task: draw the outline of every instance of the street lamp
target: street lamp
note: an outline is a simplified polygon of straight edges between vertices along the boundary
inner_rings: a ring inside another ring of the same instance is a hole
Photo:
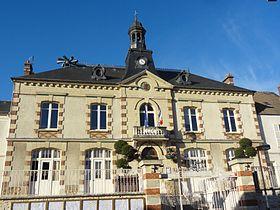
[[[177,143],[176,147],[177,153],[177,155],[178,159],[177,157],[178,163],[177,161],[178,173],[178,180],[179,194],[180,206],[180,210],[183,210],[182,191],[182,185],[181,181],[182,177],[182,169],[181,164],[182,166],[181,161],[182,163],[180,151],[180,145],[179,147]],[[189,134],[189,137],[192,143],[196,141],[196,137],[195,133],[191,132],[187,134]]]
[[[261,174],[263,186],[264,188],[265,197],[266,201],[266,205],[267,209],[270,209],[267,196],[266,186],[265,182],[263,169],[260,156],[260,152],[262,151],[266,151],[270,149],[270,145],[265,143],[263,144],[262,144],[256,147],[258,156],[258,159],[260,167]]]

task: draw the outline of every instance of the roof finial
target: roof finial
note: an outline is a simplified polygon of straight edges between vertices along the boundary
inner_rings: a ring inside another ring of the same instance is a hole
[[[134,20],[137,21],[138,21],[138,13],[136,9],[134,12]]]

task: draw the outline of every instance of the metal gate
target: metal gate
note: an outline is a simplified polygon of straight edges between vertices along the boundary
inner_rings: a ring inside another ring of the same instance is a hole
[[[187,176],[183,173],[180,180],[178,173],[176,178],[162,182],[161,196],[163,208],[165,210],[169,210],[180,209],[180,205],[182,205],[184,209],[193,209],[226,210],[237,209],[239,198],[239,193],[236,186],[236,181],[237,177],[233,176],[213,176],[209,177],[193,176],[194,177]],[[181,189],[178,187],[181,186]]]

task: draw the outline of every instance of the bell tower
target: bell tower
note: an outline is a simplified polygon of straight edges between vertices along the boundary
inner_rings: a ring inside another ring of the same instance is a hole
[[[145,37],[146,31],[141,22],[138,20],[137,13],[135,13],[134,20],[132,24],[129,28],[128,33],[130,40],[130,45],[126,59],[126,73],[124,77],[125,78],[135,75],[140,72],[145,70],[155,73],[153,74],[157,74],[152,56],[152,52],[151,50],[147,50],[145,41]]]
[[[135,11],[134,20],[132,24],[129,29],[128,33],[130,38],[130,47],[131,49],[135,49],[146,50],[145,37],[146,30],[145,29],[142,25],[142,24],[138,19],[137,14]]]

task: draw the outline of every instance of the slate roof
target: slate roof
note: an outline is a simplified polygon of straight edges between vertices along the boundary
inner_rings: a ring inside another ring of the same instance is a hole
[[[80,83],[101,84],[120,84],[122,81],[126,73],[126,67],[103,66],[107,72],[105,73],[106,79],[104,80],[94,80],[91,78],[92,72],[95,66],[89,66],[83,67],[71,66],[73,67],[68,67],[37,73],[31,75],[25,76],[15,77],[11,79],[16,80],[31,80],[44,81]],[[191,85],[179,85],[175,80],[176,76],[181,72],[181,70],[169,69],[156,69],[159,77],[175,86],[174,87],[190,89],[216,90],[226,91],[249,92],[253,92],[253,91],[243,88],[227,84],[190,73],[190,77]]]
[[[0,115],[7,115],[10,111],[11,102],[9,101],[0,101]]]
[[[280,96],[272,92],[256,92],[254,95],[255,104],[256,106],[256,110],[259,115],[280,115]]]

